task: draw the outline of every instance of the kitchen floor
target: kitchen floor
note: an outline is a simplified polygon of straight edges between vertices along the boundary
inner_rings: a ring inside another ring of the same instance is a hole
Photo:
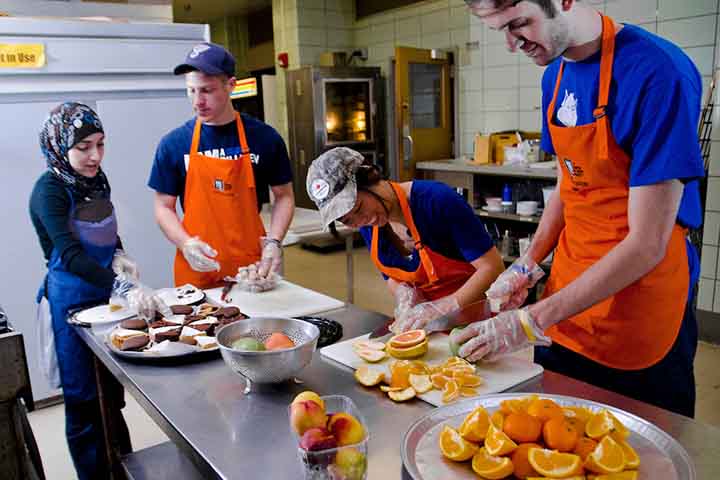
[[[296,246],[285,249],[285,275],[288,280],[339,299],[346,299],[346,259],[344,251],[323,254],[317,253]],[[30,414],[30,419],[42,456],[46,475],[49,480],[67,480],[76,479],[64,437],[64,414],[62,404],[35,411]],[[720,427],[720,374],[720,346],[700,343],[695,364],[697,388],[696,419]],[[373,265],[366,248],[357,248],[354,253],[355,281],[355,304],[362,308],[392,314],[393,302],[380,276]],[[130,430],[134,449],[139,450],[166,441],[168,439],[130,395],[126,395],[127,404],[124,414]]]

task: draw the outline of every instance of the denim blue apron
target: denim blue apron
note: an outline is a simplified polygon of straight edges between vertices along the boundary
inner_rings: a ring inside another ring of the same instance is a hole
[[[50,305],[55,344],[66,410],[66,434],[71,454],[80,479],[91,478],[96,474],[98,465],[103,455],[101,448],[102,432],[89,414],[87,402],[95,400],[97,396],[92,353],[67,321],[67,314],[70,309],[89,304],[105,302],[110,298],[111,288],[98,288],[65,269],[58,251],[53,249],[45,281],[37,297],[46,296]],[[98,198],[83,203],[80,207],[76,206],[72,193],[68,191],[71,199],[70,228],[83,247],[84,251],[105,268],[110,268],[117,245],[117,221],[109,198]],[[111,213],[103,218],[91,221],[78,218],[79,210],[91,211],[98,206]]]

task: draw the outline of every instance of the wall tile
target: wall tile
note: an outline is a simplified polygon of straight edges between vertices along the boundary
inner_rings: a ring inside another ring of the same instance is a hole
[[[499,44],[506,45],[506,38],[504,33],[496,30],[492,30],[486,27],[485,38],[484,43],[496,45]]]
[[[396,46],[408,47],[417,48],[421,48],[422,46],[421,37],[418,35],[410,37],[402,37],[397,39],[395,43]]]
[[[460,130],[465,131],[478,132],[482,132],[484,128],[484,119],[485,115],[481,113],[465,113],[460,116]]]
[[[331,11],[338,11],[348,13],[354,16],[354,0],[326,0],[326,10]]]
[[[487,67],[512,65],[516,65],[519,63],[517,54],[510,53],[504,44],[484,45],[484,65]]]
[[[466,113],[480,113],[484,111],[483,106],[484,106],[483,99],[483,91],[469,91],[461,94],[462,103],[461,101],[460,106],[461,112]]]
[[[470,41],[476,41],[481,44],[485,44],[485,36],[486,28],[484,25],[472,20],[471,17],[470,28]]]
[[[450,39],[450,35],[448,31],[439,32],[428,34],[423,33],[421,37],[422,48],[430,49],[437,48],[446,48],[451,46]]]
[[[354,30],[354,46],[359,47],[367,47],[370,43],[370,27],[356,28]]]
[[[712,176],[720,176],[720,142],[714,141],[711,144],[710,156],[709,175]],[[720,125],[715,124],[717,125],[713,125],[714,129],[720,129]]]
[[[369,50],[369,62],[387,62],[388,59],[394,56],[394,42],[385,42],[377,44],[370,45]]]
[[[531,131],[540,132],[542,128],[541,112],[539,111],[528,112],[522,111],[519,112],[519,129],[526,131]]]
[[[532,63],[525,63],[521,61],[518,71],[518,85],[522,87],[534,87],[541,88],[542,78],[545,69],[544,67],[540,67]]]
[[[396,19],[395,31],[398,38],[403,37],[411,37],[420,36],[421,31],[420,28],[420,17],[407,17],[405,18],[400,18]]]
[[[705,215],[703,231],[703,244],[714,245],[720,245],[720,212],[706,212]]]
[[[354,20],[352,13],[345,12],[339,11],[334,11],[326,10],[326,26],[330,28],[353,28],[353,24]]]
[[[506,111],[516,111],[519,109],[518,100],[517,89],[485,89],[483,92],[485,112]]]
[[[717,0],[694,0],[690,1],[676,0],[658,0],[658,20],[663,20],[703,15],[713,13],[717,13]]]
[[[713,301],[715,290],[715,281],[708,279],[700,278],[699,282],[698,299],[698,303],[697,307],[702,310],[709,311],[713,311]]]
[[[451,30],[450,35],[450,41],[452,46],[456,46],[462,49],[466,49],[466,44],[469,40],[469,30],[470,29],[466,28],[461,29]]]
[[[436,0],[434,1],[427,1],[418,5],[412,5],[398,10],[398,15],[404,11],[411,11],[416,12],[422,14],[428,13],[436,11],[440,9],[448,9],[448,0]]]
[[[518,108],[522,111],[531,111],[540,110],[542,103],[542,90],[540,84],[534,87],[522,88],[519,89],[519,103]]]
[[[485,125],[485,131],[489,133],[506,130],[516,129],[519,121],[519,116],[517,111],[513,112],[494,112],[486,114]]]
[[[710,177],[708,181],[708,191],[706,209],[714,211],[720,211],[720,177]]]
[[[325,14],[325,10],[309,9],[298,9],[297,13],[298,23],[298,27],[315,27],[324,28],[326,25]]]
[[[715,293],[713,305],[713,312],[720,313],[720,281],[716,281],[715,284]],[[706,281],[710,281],[712,280],[708,280]]]
[[[484,84],[486,88],[514,88],[518,86],[518,66],[504,66],[506,67],[486,68],[484,72]]]
[[[465,28],[469,28],[470,24],[470,14],[468,9],[462,1],[462,6],[456,7],[451,8],[450,13],[450,28],[455,29]]]
[[[710,46],[705,47],[701,47],[685,48],[684,50],[691,58],[699,70],[701,75],[712,75],[713,67],[713,53],[714,47]]]
[[[323,47],[327,45],[327,32],[325,29],[313,28],[306,28],[302,27],[298,29],[298,33],[299,43],[303,46],[323,46]]]
[[[353,37],[353,31],[348,29],[327,29],[327,48],[345,49],[350,50],[354,46]]]
[[[481,67],[472,67],[470,68],[464,68],[459,71],[460,87],[461,92],[470,91],[478,91],[483,89],[483,71]]]
[[[658,34],[681,47],[688,47],[714,45],[716,28],[716,15],[706,15],[706,16],[662,22],[658,22]]]
[[[706,278],[717,279],[717,267],[718,247],[715,246],[703,245],[701,259],[701,277]]]
[[[371,44],[375,43],[376,44],[394,40],[395,36],[395,25],[393,21],[389,23],[373,24],[370,27],[370,35],[369,40]]]
[[[430,33],[445,32],[449,30],[450,18],[450,14],[448,9],[439,10],[420,16],[421,30],[423,36]]]
[[[656,19],[656,12],[657,0],[608,0],[605,5],[605,13],[616,21],[636,24],[641,23],[654,22]]]
[[[296,2],[298,9],[310,8],[313,9],[325,9],[325,0],[296,0]]]
[[[653,22],[649,23],[645,23],[637,24],[636,25],[645,30],[652,33],[657,34],[658,29],[657,24],[657,22]]]

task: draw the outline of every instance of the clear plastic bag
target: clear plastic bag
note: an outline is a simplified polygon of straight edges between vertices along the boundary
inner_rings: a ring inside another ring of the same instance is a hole
[[[55,347],[55,341],[49,302],[44,296],[37,305],[36,320],[38,327],[38,352],[40,368],[43,374],[52,388],[59,388],[61,384],[57,355]]]

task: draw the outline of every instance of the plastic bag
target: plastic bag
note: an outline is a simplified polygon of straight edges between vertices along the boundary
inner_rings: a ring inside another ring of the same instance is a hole
[[[39,363],[41,371],[52,388],[59,388],[61,384],[57,355],[55,347],[55,341],[49,302],[44,296],[37,305],[36,318],[38,329],[38,347]]]

